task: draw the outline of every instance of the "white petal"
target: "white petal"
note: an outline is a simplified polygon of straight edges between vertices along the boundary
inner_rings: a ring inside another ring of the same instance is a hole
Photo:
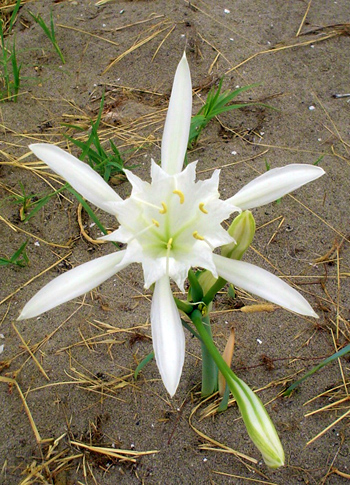
[[[124,241],[123,238],[120,234],[122,232],[126,232],[122,230],[124,229],[120,227],[118,229],[104,236],[99,237],[98,239],[107,241],[120,242],[125,243],[125,239]],[[130,237],[129,233],[128,236],[129,237]]]
[[[185,53],[178,65],[175,76],[169,106],[165,123],[162,141],[161,152],[161,160],[162,168],[170,175],[181,172],[187,148],[191,120],[192,102],[192,92],[190,72]]]
[[[150,257],[146,254],[142,254],[142,264],[144,275],[144,287],[147,289],[158,280],[166,275],[167,267],[166,261],[166,257],[157,257],[159,258]]]
[[[171,397],[175,394],[181,376],[185,353],[185,339],[180,317],[171,290],[168,276],[164,276],[155,283],[154,293],[152,299],[151,318],[152,336],[153,344],[157,365],[164,385]]]
[[[152,183],[157,183],[163,181],[163,180],[168,178],[169,176],[152,158],[151,161],[151,175]]]
[[[145,189],[149,187],[149,183],[144,181],[134,174],[129,170],[125,169],[124,171],[126,176],[128,180],[132,186],[133,190],[133,193],[137,193],[141,192],[142,193]]]
[[[291,311],[308,316],[319,318],[310,305],[302,295],[279,278],[265,270],[247,262],[229,259],[219,255],[213,254],[213,259],[217,269],[217,274],[232,284]]]
[[[81,161],[69,153],[54,145],[43,143],[29,145],[29,147],[37,157],[43,161],[55,172],[64,178],[76,191],[93,204],[107,212],[116,215],[114,203],[122,201],[119,195],[104,181],[102,177],[87,164]]]
[[[125,267],[125,265],[116,266],[122,261],[126,251],[119,251],[90,261],[64,273],[54,279],[45,286],[26,304],[18,318],[20,320],[37,316],[57,306],[81,295],[91,290]]]
[[[270,203],[295,190],[303,185],[320,177],[326,172],[321,168],[313,165],[301,164],[293,164],[283,167],[270,170],[253,180],[245,186],[235,195],[226,201],[244,210],[249,209]]]
[[[188,164],[181,172],[176,174],[176,182],[178,186],[179,187],[185,192],[187,191],[189,187],[193,189],[193,184],[195,183],[196,175],[196,171],[198,160]]]

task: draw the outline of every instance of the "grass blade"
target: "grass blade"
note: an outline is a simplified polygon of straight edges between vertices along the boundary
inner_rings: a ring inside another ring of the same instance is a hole
[[[137,380],[137,378],[140,372],[154,357],[154,351],[153,351],[147,355],[140,363],[136,368],[134,374],[134,379]]]
[[[297,387],[305,380],[319,370],[328,364],[350,352],[350,344],[349,344],[339,351],[335,353],[331,356],[321,362],[316,366],[314,367],[309,371],[300,379],[287,388],[283,393],[284,396],[289,396],[293,390]]]

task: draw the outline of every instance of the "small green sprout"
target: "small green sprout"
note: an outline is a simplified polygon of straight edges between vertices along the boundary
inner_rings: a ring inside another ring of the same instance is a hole
[[[20,84],[20,73],[21,65],[18,64],[15,43],[15,38],[13,41],[12,51],[9,47],[8,42],[5,42],[5,36],[10,34],[17,15],[18,10],[20,6],[21,0],[17,0],[16,4],[10,18],[9,25],[5,33],[5,22],[0,18],[0,64],[1,70],[0,77],[1,81],[0,92],[0,100],[12,100],[16,103]],[[10,65],[12,68],[12,74],[10,71]]]
[[[45,34],[51,42],[56,51],[60,58],[63,64],[65,64],[65,60],[61,50],[60,49],[57,42],[55,32],[55,26],[54,26],[52,10],[51,9],[50,16],[50,27],[48,26],[42,18],[40,14],[36,15],[34,15],[30,10],[29,12],[34,21],[41,27]]]
[[[19,214],[21,222],[26,222],[34,216],[51,198],[61,192],[67,188],[67,184],[55,191],[47,195],[43,196],[36,194],[31,193],[27,194],[24,187],[20,181],[21,194],[16,194],[12,196],[12,198],[16,204],[20,204]]]
[[[104,96],[103,94],[96,122],[91,122],[91,126],[89,138],[86,142],[67,136],[66,136],[71,142],[82,150],[80,157],[80,160],[87,158],[87,161],[92,168],[103,177],[103,179],[107,182],[112,178],[124,180],[124,162],[118,149],[115,145],[112,140],[109,140],[111,151],[107,152],[102,146],[98,133],[98,129],[101,121],[104,103]],[[80,127],[66,124],[65,126],[83,131],[85,130]]]
[[[191,120],[188,148],[190,149],[195,146],[202,131],[204,129],[211,119],[223,113],[231,110],[246,107],[252,103],[240,103],[228,105],[231,101],[241,93],[250,89],[256,86],[256,84],[244,86],[236,89],[233,91],[228,90],[222,93],[221,92],[223,77],[220,81],[217,89],[211,89],[205,103]]]
[[[25,243],[23,243],[20,247],[9,259],[7,258],[0,257],[0,266],[7,266],[14,265],[20,267],[24,267],[28,265],[29,263],[29,259],[26,253],[26,247],[28,243],[28,239]]]

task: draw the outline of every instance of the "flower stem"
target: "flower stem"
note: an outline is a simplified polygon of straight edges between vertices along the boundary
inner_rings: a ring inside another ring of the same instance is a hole
[[[201,314],[199,310],[194,310],[191,315],[191,319],[194,324],[203,344],[221,372],[224,376],[228,384],[230,385],[229,381],[239,381],[239,379],[227,365],[220,353],[216,347],[212,339],[211,329],[206,326],[203,322],[204,318]]]
[[[201,338],[202,364],[202,384],[201,393],[202,397],[206,397],[212,394],[217,391],[218,381],[218,369],[216,364],[207,346]],[[202,323],[204,330],[206,333],[206,337],[212,341],[212,334],[210,322],[209,315],[205,315],[207,316],[202,317]]]
[[[284,465],[284,452],[275,428],[267,412],[259,398],[242,380],[238,378],[228,366],[217,349],[203,322],[203,317],[199,310],[194,310],[191,315],[191,319],[195,326],[203,342],[212,358],[223,375],[232,393],[235,398],[250,437],[262,454],[265,462],[270,468],[277,468]]]

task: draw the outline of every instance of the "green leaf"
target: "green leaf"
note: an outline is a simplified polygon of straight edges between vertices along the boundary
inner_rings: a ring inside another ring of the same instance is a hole
[[[105,235],[107,235],[107,231],[103,225],[99,220],[93,211],[87,203],[80,195],[80,194],[75,191],[72,187],[68,186],[67,188],[76,198],[82,205],[89,216],[93,221]]]
[[[222,412],[226,411],[228,407],[228,403],[230,392],[229,386],[226,383],[225,391],[220,404],[218,407],[218,412]]]
[[[0,258],[0,266],[16,265],[17,266],[22,267],[26,266],[29,262],[29,259],[27,255],[25,250],[28,243],[28,239],[26,242],[22,244],[18,250],[12,255],[10,259],[4,258]],[[18,259],[21,257],[22,255],[22,259]]]
[[[300,379],[287,388],[283,393],[284,396],[289,396],[294,389],[295,389],[305,380],[322,368],[337,359],[338,359],[343,356],[350,352],[350,344],[349,344],[339,351],[335,353],[331,356],[327,358],[314,367],[309,371]]]
[[[137,380],[137,378],[140,372],[154,357],[154,351],[153,351],[147,355],[140,363],[136,368],[134,374],[134,379]]]
[[[22,0],[17,0],[13,11],[11,15],[9,27],[8,32],[8,34],[10,34],[12,30],[13,25],[16,19],[17,14],[20,7],[21,1]]]

